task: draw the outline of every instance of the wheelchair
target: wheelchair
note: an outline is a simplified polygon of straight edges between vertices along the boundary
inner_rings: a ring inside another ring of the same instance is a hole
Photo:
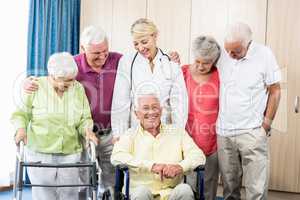
[[[24,157],[24,143],[25,142],[21,141],[17,148],[15,171],[15,175],[13,195],[13,200],[22,200],[22,195],[23,187],[27,186],[34,187],[89,187],[89,191],[87,195],[87,200],[97,200],[97,187],[98,185],[97,180],[97,176],[99,183],[101,172],[101,170],[97,161],[96,156],[96,150],[94,142],[89,142],[89,146],[88,150],[90,161],[83,163],[76,163],[56,164],[36,162],[25,162]],[[24,172],[25,167],[51,168],[89,168],[89,175],[91,178],[89,183],[79,184],[75,184],[53,185],[43,185],[31,183],[29,184],[23,182],[23,178]]]
[[[114,195],[114,199],[117,200],[130,200],[129,191],[130,181],[130,177],[129,168],[125,165],[117,165],[116,168],[115,182]],[[193,170],[197,173],[195,200],[204,200],[204,165],[199,165],[198,167]],[[123,194],[122,189],[124,185],[125,189],[125,191],[124,189],[125,194]],[[186,181],[186,176],[184,176],[184,184]]]

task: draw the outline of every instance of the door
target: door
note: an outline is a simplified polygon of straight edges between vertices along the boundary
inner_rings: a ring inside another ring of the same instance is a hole
[[[268,7],[267,30],[267,45],[271,47],[277,59],[278,63],[281,68],[283,79],[281,84],[282,88],[282,95],[279,109],[273,125],[275,132],[270,139],[271,157],[270,189],[293,192],[300,192],[300,137],[299,133],[300,127],[300,117],[299,113],[296,113],[294,105],[296,96],[300,96],[300,62],[299,58],[300,42],[300,20],[299,16],[300,0],[288,0],[284,1],[278,0],[268,0]]]
[[[113,38],[111,46],[113,51],[124,53],[130,52],[135,50],[134,49],[132,39],[130,31],[131,26],[137,19],[146,17],[146,11],[147,1],[145,0],[114,0],[113,2],[112,33],[112,38]]]
[[[155,0],[147,0],[147,17],[154,21],[157,26],[159,30],[158,39],[158,46],[166,53],[169,51],[178,51],[181,57],[181,63],[184,64],[189,61],[189,54],[190,26],[190,20],[191,0]]]

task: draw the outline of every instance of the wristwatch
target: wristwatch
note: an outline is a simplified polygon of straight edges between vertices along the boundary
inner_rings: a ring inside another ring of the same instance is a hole
[[[270,126],[266,131],[266,136],[269,137],[271,136],[271,132],[272,128]]]
[[[265,130],[266,134],[267,137],[271,136],[271,129],[272,129],[270,125],[269,125],[264,122],[262,123],[265,124],[266,124],[268,128],[266,130],[263,125],[262,128]]]

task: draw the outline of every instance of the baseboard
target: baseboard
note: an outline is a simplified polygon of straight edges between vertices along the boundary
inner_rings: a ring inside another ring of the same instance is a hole
[[[12,190],[13,189],[13,185],[9,185],[11,186],[0,186],[0,192]]]

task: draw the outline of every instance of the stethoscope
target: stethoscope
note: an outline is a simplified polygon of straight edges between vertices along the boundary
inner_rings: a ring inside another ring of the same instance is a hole
[[[139,52],[136,52],[134,57],[131,63],[130,72],[130,90],[132,93],[133,78],[133,74],[132,76],[133,72],[133,69],[136,58]],[[170,57],[166,54],[159,48],[158,49],[161,53],[163,56],[167,57],[167,58],[169,62],[171,61]],[[161,59],[160,57],[160,60],[162,63]]]
[[[136,52],[134,57],[131,63],[130,72],[130,95],[132,99],[133,102],[133,95],[134,97],[132,89],[133,83],[133,69],[136,58],[139,53],[140,52]],[[170,57],[166,54],[159,48],[157,49],[160,51],[163,56],[167,57],[167,58],[169,62],[171,61]],[[132,110],[132,101],[130,104],[130,110],[129,112],[133,111]],[[131,117],[129,117],[129,124],[131,124]],[[162,62],[161,58],[160,57],[160,62]]]

